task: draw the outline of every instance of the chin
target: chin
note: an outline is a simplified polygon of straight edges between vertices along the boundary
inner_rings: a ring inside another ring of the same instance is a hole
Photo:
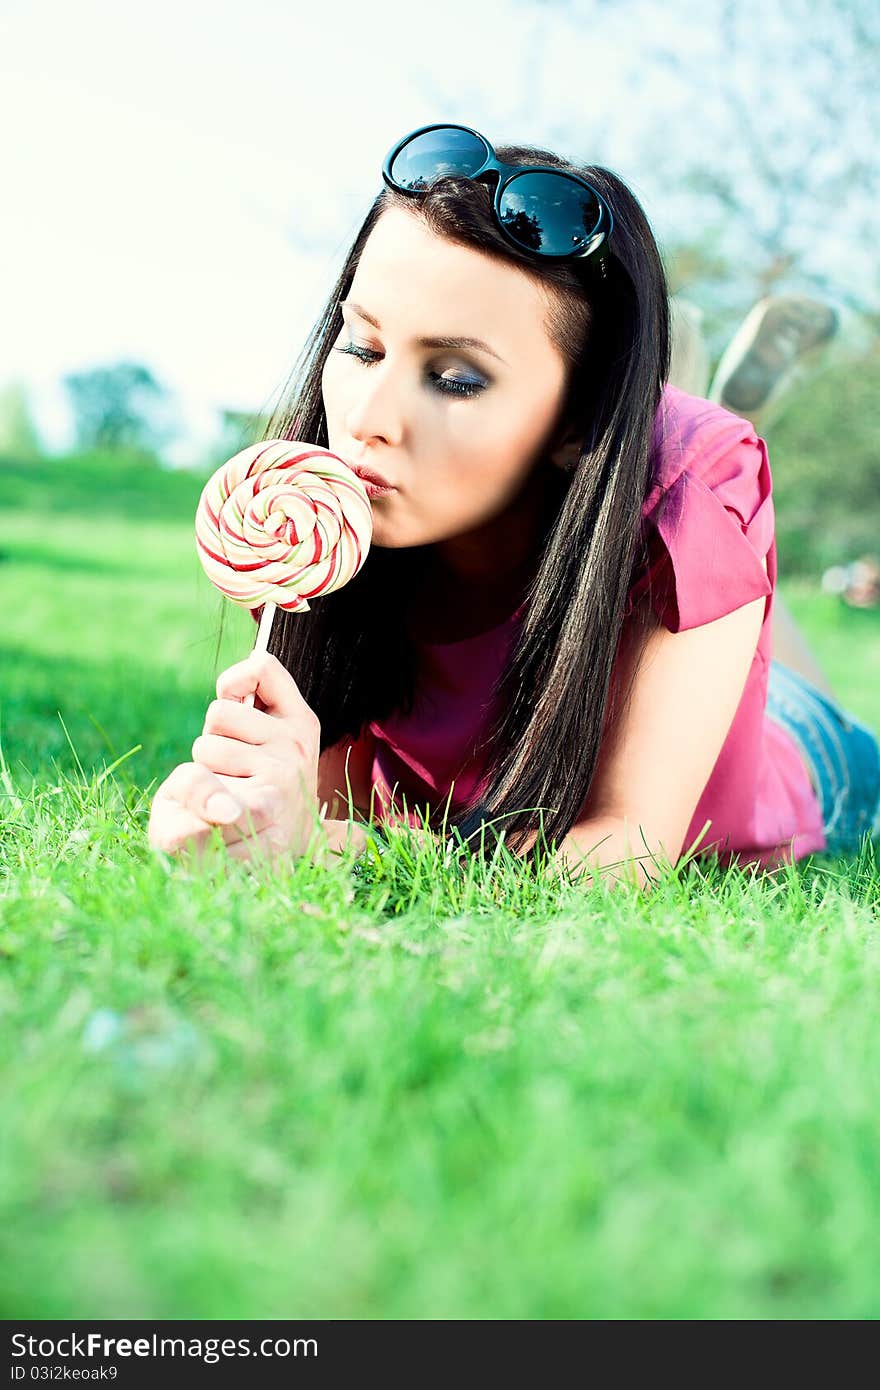
[[[423,543],[418,537],[414,538],[410,535],[411,528],[394,523],[387,515],[383,514],[380,506],[373,506],[372,511],[373,530],[371,544],[378,547],[392,549],[409,547]]]
[[[382,527],[374,527],[373,536],[371,542],[371,547],[376,548],[398,549],[409,548],[424,543],[417,541],[413,541],[403,537],[399,537],[392,534],[384,534]]]

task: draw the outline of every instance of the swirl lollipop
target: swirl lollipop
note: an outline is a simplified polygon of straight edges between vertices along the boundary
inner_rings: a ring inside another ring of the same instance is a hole
[[[254,651],[266,650],[276,608],[297,612],[309,612],[309,600],[338,589],[355,576],[365,562],[372,537],[372,513],[365,485],[339,456],[320,446],[298,441],[275,439],[245,448],[216,470],[203,488],[195,518],[196,551],[210,580],[223,594],[242,607],[264,606]],[[244,702],[253,705],[253,693]]]

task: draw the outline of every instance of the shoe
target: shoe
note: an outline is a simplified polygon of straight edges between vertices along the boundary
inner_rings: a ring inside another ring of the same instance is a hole
[[[880,563],[873,555],[865,555],[845,566],[833,566],[826,570],[822,577],[821,588],[823,592],[837,594],[848,606],[860,608],[874,608],[880,606]]]
[[[710,387],[709,398],[735,413],[748,417],[764,409],[782,395],[793,382],[800,359],[807,353],[829,341],[837,332],[839,316],[830,304],[805,296],[775,295],[763,299],[755,304],[724,352]]]
[[[853,562],[849,568],[848,582],[843,592],[844,601],[853,607],[864,608],[874,608],[880,605],[880,565],[874,557],[866,555]]]

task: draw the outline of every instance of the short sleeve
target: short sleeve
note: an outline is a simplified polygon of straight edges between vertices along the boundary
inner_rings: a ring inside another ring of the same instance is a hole
[[[768,558],[768,575],[762,566],[774,543],[775,525],[771,477],[765,442],[753,434],[722,452],[705,470],[692,466],[684,469],[661,497],[652,514],[645,517],[650,565],[630,589],[627,612],[632,611],[633,601],[651,584],[652,606],[659,620],[672,632],[687,630],[711,622],[762,596],[771,595],[773,569]]]

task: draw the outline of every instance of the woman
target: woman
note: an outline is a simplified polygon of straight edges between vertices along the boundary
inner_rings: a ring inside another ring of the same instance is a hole
[[[302,614],[277,614],[268,658],[252,657],[222,675],[191,763],[177,767],[155,796],[149,842],[167,851],[202,841],[216,824],[235,858],[262,847],[283,859],[314,850],[306,826],[317,805],[330,846],[364,842],[345,807],[388,823],[400,819],[445,836],[453,825],[480,850],[489,823],[529,862],[545,848],[572,869],[623,864],[625,877],[649,884],[655,863],[673,863],[692,851],[766,864],[825,848],[821,805],[796,741],[764,716],[776,560],[769,460],[750,422],[670,385],[669,297],[660,253],[640,204],[617,174],[529,147],[492,147],[467,127],[434,126],[412,133],[392,148],[383,168],[384,181],[306,348],[302,378],[270,421],[265,435],[322,443],[391,486],[373,497],[374,533],[369,557],[355,579]],[[236,794],[228,822],[208,814],[207,799],[222,789]],[[259,698],[253,710],[237,707],[248,690]]]

